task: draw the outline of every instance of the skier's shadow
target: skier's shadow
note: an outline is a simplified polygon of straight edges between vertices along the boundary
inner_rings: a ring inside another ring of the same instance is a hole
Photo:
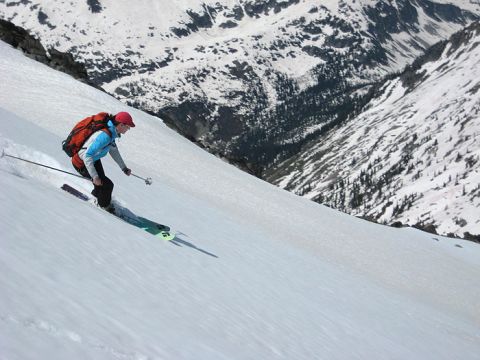
[[[213,257],[218,258],[218,256],[200,248],[199,248],[193,244],[179,237],[182,235],[186,235],[184,234],[177,234],[175,238],[172,240],[170,240],[170,243],[172,243],[179,247],[186,246],[187,246],[196,250],[200,252]]]

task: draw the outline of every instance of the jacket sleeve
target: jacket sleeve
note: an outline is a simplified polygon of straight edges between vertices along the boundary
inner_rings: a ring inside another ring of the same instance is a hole
[[[121,169],[123,170],[127,167],[126,166],[120,153],[115,143],[114,142],[110,148],[109,152],[111,156]]]
[[[94,157],[98,154],[106,147],[110,144],[111,140],[109,135],[103,131],[99,131],[92,135],[92,141],[87,148],[83,159],[88,172],[92,178],[92,179],[99,176],[94,166],[94,161],[95,163]]]

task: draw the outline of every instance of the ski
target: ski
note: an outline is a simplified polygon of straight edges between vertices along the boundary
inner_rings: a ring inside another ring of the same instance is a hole
[[[145,231],[157,237],[167,241],[171,241],[175,238],[175,234],[171,231],[170,227],[136,215],[132,214],[132,216],[128,216],[124,213],[127,212],[131,213],[129,210],[125,210],[121,211],[116,209],[119,213],[114,213],[106,212],[122,220],[127,223]],[[87,195],[67,184],[62,184],[61,189],[81,200],[88,202],[91,198]]]
[[[60,188],[67,192],[82,200],[87,201],[89,200],[89,197],[85,194],[81,192],[67,184],[63,184]]]

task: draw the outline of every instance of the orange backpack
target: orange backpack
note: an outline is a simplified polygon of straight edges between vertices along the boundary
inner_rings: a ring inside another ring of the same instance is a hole
[[[105,132],[111,137],[111,133],[108,128],[108,122],[110,119],[109,113],[102,112],[101,113],[87,117],[76,124],[69,134],[66,140],[62,141],[62,147],[66,154],[70,157],[72,157],[78,153],[78,152],[91,135],[97,131],[101,130]]]

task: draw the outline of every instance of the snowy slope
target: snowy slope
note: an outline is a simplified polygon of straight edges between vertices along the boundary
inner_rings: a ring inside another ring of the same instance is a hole
[[[116,185],[115,199],[136,214],[168,224],[181,232],[173,243],[163,242],[57,189],[65,181],[88,192],[89,182],[6,158],[0,159],[0,284],[0,357],[7,359],[385,359],[477,359],[480,352],[480,290],[476,285],[480,272],[480,246],[470,242],[437,237],[411,229],[394,229],[359,220],[293,195],[250,176],[208,154],[168,129],[159,119],[126,107],[111,97],[22,56],[19,52],[0,42],[0,145],[5,152],[71,171],[68,161],[60,149],[60,141],[76,120],[98,111],[131,110],[138,126],[118,142],[124,158],[135,173],[154,178],[151,188],[134,178],[124,176],[109,158],[103,162]]]
[[[295,157],[279,165],[270,175],[269,180],[297,193],[347,212],[390,224],[397,221],[411,225],[434,225],[438,233],[464,236],[466,232],[480,236],[480,117],[480,82],[480,23],[475,23],[426,55],[427,61],[420,68],[411,70],[386,83],[364,111],[324,137],[309,144]]]

